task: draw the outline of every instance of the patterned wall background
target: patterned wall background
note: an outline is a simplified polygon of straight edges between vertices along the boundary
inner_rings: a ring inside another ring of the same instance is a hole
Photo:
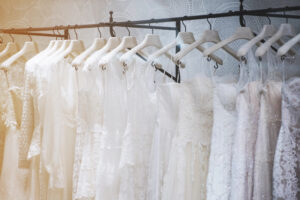
[[[108,21],[110,10],[114,11],[114,18],[117,21],[130,20],[137,20],[153,18],[172,17],[190,15],[204,14],[214,12],[222,12],[230,10],[239,10],[239,0],[0,0],[0,28],[52,26],[72,24],[95,23]],[[251,9],[300,5],[300,0],[244,0],[246,9]],[[230,36],[239,25],[239,21],[237,17],[232,17],[214,20],[209,20],[213,25],[213,29],[219,31],[220,37],[223,38]],[[199,52],[192,52],[191,56],[185,57],[190,67],[185,70],[192,72],[197,71],[200,67],[209,65]],[[187,30],[193,32],[197,39],[204,30],[210,28],[206,20],[196,20],[194,21],[186,22]],[[97,29],[77,30],[79,38],[83,40],[86,47],[90,45],[95,37],[99,35]],[[265,17],[246,17],[246,25],[252,28],[254,31],[259,32],[264,23],[269,23]],[[225,66],[220,69],[220,73],[224,73],[224,70],[231,72],[236,69],[237,62],[221,51],[217,53],[222,57]],[[175,37],[175,33],[170,31],[155,31],[155,33],[160,35],[164,44],[171,42]],[[130,29],[131,34],[137,37],[138,41],[141,41],[146,33],[151,33],[152,30]],[[37,37],[33,37],[33,40],[38,42],[40,49],[44,48],[48,43],[51,38]],[[14,35],[15,40],[22,46],[23,42],[30,39],[26,36]],[[118,36],[128,35],[126,28],[116,28],[115,30]],[[286,21],[283,19],[276,19],[272,18],[272,24],[277,25]],[[108,27],[101,29],[103,37],[109,37]],[[300,23],[294,20],[288,20],[300,31]],[[2,35],[6,42],[10,40],[10,36]],[[240,42],[235,42],[232,46],[236,49]],[[71,38],[75,38],[73,30],[71,32]]]

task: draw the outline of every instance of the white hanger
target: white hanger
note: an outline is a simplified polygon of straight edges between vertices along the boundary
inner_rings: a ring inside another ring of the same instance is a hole
[[[215,43],[215,44],[221,41],[221,40],[217,31],[213,30],[205,30],[201,38],[198,40],[196,42],[193,36],[193,40],[190,44],[190,45],[183,49],[174,56],[174,61],[177,62],[185,56],[194,49],[197,48],[200,52],[204,52],[205,50],[205,48],[200,45],[209,42]],[[222,47],[222,48],[230,54],[230,55],[235,56],[235,53],[231,48],[226,45]],[[212,54],[210,57],[214,60],[219,64],[222,65],[223,63],[222,59]]]
[[[7,44],[1,43],[0,46],[0,52],[5,49],[6,45]]]
[[[107,42],[105,46],[99,50],[95,52],[87,59],[85,64],[83,70],[90,70],[93,68],[91,67],[95,67],[94,63],[99,61],[101,58],[101,57],[115,48],[119,45],[121,40],[120,39],[119,37],[110,37]]]
[[[51,40],[49,44],[45,49],[41,51],[30,59],[26,64],[26,66],[30,66],[33,62],[35,62],[42,56],[48,52],[46,51],[49,51],[52,47],[53,49],[54,43],[55,45],[56,40]]]
[[[7,44],[3,43],[3,39],[0,35],[0,42],[1,40],[0,45],[0,51],[4,50],[6,46],[6,45]]]
[[[109,53],[102,58],[100,60],[98,64],[101,67],[109,62],[110,59],[111,61],[111,58],[115,57],[117,53],[118,53],[125,50],[130,48],[134,48],[137,44],[136,38],[132,36],[125,36],[124,38],[123,36],[121,43],[114,49]]]
[[[65,58],[67,58],[67,56],[71,56],[73,59],[77,56],[81,54],[85,49],[84,45],[82,40],[71,40],[69,46],[60,54],[62,55],[59,55],[57,59],[59,60]]]
[[[176,45],[181,43],[182,38],[187,38],[183,40],[189,40],[191,36],[188,37],[189,34],[184,34],[187,32],[179,32],[175,40],[172,42],[161,48],[157,51],[152,54],[148,57],[148,62],[152,63],[154,60],[164,54],[165,55],[171,49],[176,47]],[[173,62],[177,64],[181,67],[184,68],[185,66],[182,62],[178,63],[174,62],[173,56],[169,55],[171,56],[168,56]],[[154,64],[158,67],[162,67],[156,63]]]
[[[94,41],[90,47],[83,52],[73,60],[72,65],[72,66],[77,68],[77,67],[82,65],[83,63],[91,54],[100,49],[106,44],[106,39],[102,38],[95,38]]]
[[[282,56],[286,54],[293,46],[300,42],[300,33],[291,39],[286,43],[278,49],[277,54],[278,56]]]
[[[28,60],[33,56],[38,53],[38,48],[36,43],[32,41],[28,41],[27,43],[26,41],[22,49],[18,52],[12,56],[3,63],[2,62],[1,67],[6,68],[6,69],[19,59],[22,58],[26,58],[24,59]]]
[[[217,50],[225,46],[226,45],[231,43],[237,40],[243,39],[250,40],[254,37],[254,36],[250,28],[248,27],[238,27],[236,31],[233,35],[226,39],[207,49],[204,52],[204,56],[207,56],[211,54]],[[238,57],[235,53],[234,57]]]
[[[292,24],[281,24],[277,32],[269,39],[256,50],[255,55],[257,57],[261,57],[268,51],[271,46],[281,38],[284,36],[288,36],[292,37],[296,35],[296,33],[294,29],[291,25]]]
[[[239,57],[246,56],[246,55],[252,47],[267,37],[269,37],[273,36],[276,32],[276,30],[277,30],[275,26],[268,24],[270,25],[264,25],[263,28],[259,34],[255,37],[246,43],[241,46],[238,51],[237,54]]]
[[[55,50],[54,49],[51,53],[51,55],[49,55],[47,59],[49,62],[53,62],[61,59],[57,59],[60,58],[62,53],[67,49],[71,42],[70,40],[62,40],[62,42],[59,48]]]
[[[17,52],[19,49],[18,45],[16,43],[12,42],[8,42],[5,49],[1,52],[0,53],[0,62],[2,62],[13,55],[13,54],[17,53]]]
[[[124,63],[128,62],[132,57],[133,56],[137,54],[137,53],[141,53],[142,55],[142,51],[141,50],[148,47],[154,47],[157,49],[158,49],[162,48],[162,44],[159,35],[151,34],[147,34],[142,42],[123,55],[120,57],[120,61]],[[166,56],[170,58],[172,57],[170,54],[166,53]]]

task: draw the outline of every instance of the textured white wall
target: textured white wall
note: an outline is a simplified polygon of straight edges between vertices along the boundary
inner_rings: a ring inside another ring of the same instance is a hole
[[[73,24],[95,23],[108,21],[110,10],[114,11],[114,19],[117,21],[169,17],[203,14],[214,12],[222,12],[230,10],[239,10],[239,0],[1,0],[0,7],[0,28],[49,26]],[[210,20],[215,30],[219,31],[221,38],[225,38],[231,35],[239,24],[238,16],[213,20]],[[299,5],[299,0],[245,0],[245,5],[246,9],[262,8]],[[193,72],[199,70],[200,66],[208,66],[207,61],[197,52],[191,52],[193,53],[185,58],[188,65],[187,71]],[[196,20],[194,21],[186,22],[187,30],[194,33],[196,38],[200,36],[203,31],[209,27],[206,20]],[[97,29],[77,30],[80,39],[84,41],[86,46],[90,45],[94,37],[98,37],[98,33]],[[268,23],[267,19],[263,17],[246,17],[246,24],[251,27],[254,31],[258,32],[264,23]],[[237,63],[229,56],[221,51],[217,53],[224,59],[224,67],[220,68],[218,72],[225,70],[230,72],[237,69]],[[171,31],[155,31],[156,34],[160,34],[164,45],[174,39],[175,33]],[[131,29],[131,35],[135,35],[140,42],[146,33],[151,33],[151,30]],[[51,38],[33,37],[38,43],[41,49],[45,47]],[[127,35],[127,30],[124,28],[115,28],[117,35],[120,36]],[[15,35],[14,37],[21,46],[24,41],[29,39],[28,37]],[[109,37],[109,32],[107,27],[100,30],[105,37]],[[286,20],[272,19],[272,23],[278,25]],[[291,20],[289,22],[294,24],[299,31],[299,21]],[[231,46],[236,49],[241,44],[236,42]],[[6,42],[10,40],[8,36],[3,36]],[[71,30],[71,37],[74,38],[74,32]],[[166,25],[175,25],[171,24],[166,23]]]

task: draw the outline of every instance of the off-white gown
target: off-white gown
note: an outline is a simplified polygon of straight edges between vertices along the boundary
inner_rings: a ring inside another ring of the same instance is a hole
[[[279,134],[276,149],[274,161],[273,182],[273,199],[278,200],[284,199],[293,200],[298,200],[300,197],[300,125],[300,81],[300,77],[290,79],[283,84],[282,93],[282,123]]]
[[[280,127],[281,125],[281,100],[282,74],[280,69],[281,65],[277,61],[277,57],[276,59],[269,51],[268,56],[268,66],[267,79],[264,85],[261,89],[260,112],[256,145],[255,159],[254,172],[253,195],[253,200],[267,200],[272,199],[272,178],[274,158],[275,150]]]
[[[0,199],[23,200],[21,199],[27,200],[29,192],[28,187],[29,169],[19,169],[18,166],[19,155],[18,146],[18,136],[20,133],[20,127],[23,103],[22,99],[22,95],[24,83],[24,76],[25,60],[18,60],[17,62],[10,66],[6,74],[6,80],[7,86],[6,90],[8,91],[7,102],[5,106],[5,116],[3,116],[5,120],[5,124],[7,127],[5,142],[3,162],[2,170],[0,180]]]
[[[127,110],[126,73],[124,73],[123,65],[119,62],[118,57],[121,55],[118,55],[110,61],[107,65],[103,66],[104,80],[103,125],[103,131],[100,148],[99,163],[97,167],[96,192],[96,200],[119,199],[120,189],[120,163],[123,138],[127,124]]]
[[[149,84],[153,84],[154,78],[148,75],[153,71],[152,67],[136,59],[131,62],[126,73],[127,86],[126,90],[127,94],[127,120],[126,129],[123,137],[120,164],[119,166],[121,175],[119,200],[124,200],[131,199],[133,200],[146,199],[147,189],[147,178],[150,160],[150,154],[154,130],[156,111],[156,94],[150,90]]]
[[[73,173],[74,155],[76,131],[77,92],[76,71],[71,65],[70,57],[66,59],[51,63],[49,67],[48,75],[50,84],[48,86],[45,105],[45,115],[43,119],[42,156],[43,162],[49,176],[47,195],[49,199],[61,199],[68,200],[72,198],[72,181]]]
[[[180,88],[181,96],[179,103],[179,110],[178,127],[177,132],[172,141],[168,167],[164,182],[162,198],[164,200],[193,200],[206,199],[206,183],[208,170],[210,149],[212,127],[213,123],[213,85],[211,80],[202,76],[198,76],[191,81],[182,83]]]
[[[171,147],[172,138],[176,135],[177,128],[178,114],[178,104],[180,97],[180,84],[174,83],[166,83],[158,86],[156,91],[157,97],[157,112],[156,122],[153,139],[151,150],[151,156],[149,169],[148,180],[148,186],[147,199],[152,200],[160,200],[162,195],[163,184],[163,180],[168,168],[170,151]]]
[[[232,155],[233,141],[236,125],[237,118],[236,107],[236,87],[234,83],[221,83],[216,86],[214,93],[214,121],[212,133],[211,146],[211,150],[209,162],[209,166],[207,182],[207,200],[228,200],[230,196],[231,180],[231,167]]]
[[[96,67],[86,71],[80,67],[77,72],[78,90],[78,111],[76,140],[73,179],[73,199],[78,199],[82,200],[95,198],[96,194],[96,171],[98,163],[101,144],[101,138],[103,131],[103,113],[104,79],[102,70],[98,67]]]

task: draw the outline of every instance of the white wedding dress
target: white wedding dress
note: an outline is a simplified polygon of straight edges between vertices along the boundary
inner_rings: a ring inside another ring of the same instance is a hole
[[[241,63],[240,72],[240,78],[237,87],[238,92],[236,102],[237,117],[236,128],[233,143],[232,157],[231,182],[231,188],[230,199],[235,200],[248,200],[252,199],[253,192],[254,170],[255,151],[256,145],[255,147],[257,136],[260,105],[260,89],[262,84],[259,78],[260,73],[258,64],[256,63],[252,52],[249,52],[247,63]]]
[[[103,121],[103,97],[104,95],[103,86],[104,79],[102,70],[98,67],[93,68],[90,70],[84,70],[80,67],[77,71],[78,91],[78,108],[77,127],[75,151],[75,156],[73,176],[73,199],[78,199],[83,200],[94,199],[96,195],[96,171],[99,159],[99,156],[101,141]]]
[[[209,163],[209,168],[207,182],[207,200],[228,200],[230,196],[231,180],[231,167],[232,155],[233,141],[236,125],[237,118],[236,109],[236,87],[234,83],[221,83],[216,86],[214,93],[214,122],[212,131],[211,148]]]
[[[159,85],[156,90],[157,98],[157,112],[156,122],[153,139],[151,150],[151,155],[149,171],[148,178],[148,183],[147,200],[160,200],[162,195],[163,183],[163,179],[166,173],[168,168],[170,151],[172,139],[176,134],[178,117],[178,104],[180,97],[180,84],[175,83],[171,82],[173,83],[168,83]]]
[[[127,95],[127,123],[125,132],[123,137],[121,155],[119,168],[121,176],[120,181],[120,189],[119,200],[129,200],[127,199],[135,200],[146,199],[147,189],[147,178],[150,160],[150,154],[154,131],[156,115],[156,93],[150,90],[154,80],[150,75],[153,71],[152,67],[147,65],[144,61],[141,61],[137,58],[132,61],[126,72],[127,88],[126,87]]]
[[[127,95],[126,90],[127,86],[126,81],[126,74],[124,71],[123,65],[119,62],[118,55],[110,61],[107,65],[103,66],[104,80],[104,91],[103,114],[103,131],[99,153],[99,163],[97,167],[96,192],[96,200],[100,200],[119,199],[120,189],[120,164],[122,144],[127,123]]]
[[[76,126],[77,96],[78,94],[75,69],[71,66],[70,57],[56,62],[50,63],[48,74],[50,85],[49,83],[48,87],[45,105],[45,115],[43,119],[42,156],[43,162],[49,175],[48,189],[47,194],[48,198],[46,199],[68,200],[72,198],[72,181],[73,173],[74,155],[76,131]]]
[[[274,161],[273,180],[273,199],[276,200],[286,199],[291,200],[296,200],[300,199],[300,114],[300,77],[290,79],[283,84],[282,93],[282,123],[279,134],[276,149]]]
[[[254,172],[253,200],[267,200],[272,199],[272,178],[274,158],[275,150],[280,127],[281,125],[281,99],[282,75],[280,67],[282,66],[276,61],[280,60],[269,52],[268,53],[268,66],[267,79],[265,83],[261,89],[260,110],[257,139],[256,142]]]
[[[162,199],[165,200],[193,200],[206,199],[206,183],[208,170],[211,136],[213,121],[213,86],[212,82],[209,78],[202,76],[198,76],[191,81],[182,83],[180,89],[179,114],[177,132],[172,141],[168,167],[164,180]]]
[[[5,115],[3,116],[5,120],[5,124],[7,128],[5,142],[3,160],[2,170],[0,180],[0,199],[19,200],[27,200],[29,193],[28,187],[29,169],[19,169],[18,166],[19,155],[18,146],[18,136],[20,133],[20,125],[23,105],[22,96],[24,80],[24,74],[25,62],[21,60],[11,65],[6,73],[6,80],[1,81],[6,81],[7,85],[6,92],[7,90],[7,100],[5,106]]]

